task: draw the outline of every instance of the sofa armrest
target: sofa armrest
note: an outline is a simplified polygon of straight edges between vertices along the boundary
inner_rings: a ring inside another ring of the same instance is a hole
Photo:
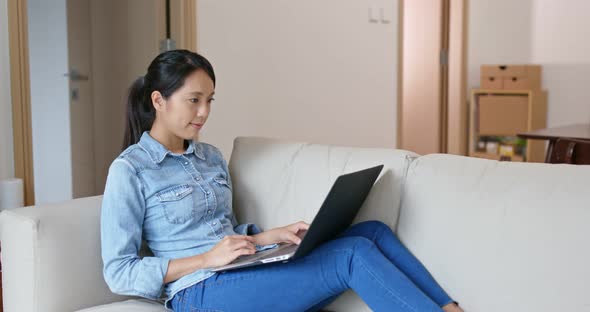
[[[21,208],[4,211],[0,214],[0,235],[4,306],[5,311],[45,312],[72,311],[88,307],[122,300],[127,298],[112,294],[105,283],[102,273],[102,262],[100,252],[100,210],[102,197],[98,196],[67,201],[62,203]]]

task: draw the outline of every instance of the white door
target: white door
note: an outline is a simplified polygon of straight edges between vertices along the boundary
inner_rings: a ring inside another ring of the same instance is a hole
[[[31,107],[34,183],[36,204],[40,204],[65,200],[72,198],[72,167],[71,144],[69,88],[68,77],[64,76],[68,69],[68,54],[66,0],[28,0],[28,25]]]

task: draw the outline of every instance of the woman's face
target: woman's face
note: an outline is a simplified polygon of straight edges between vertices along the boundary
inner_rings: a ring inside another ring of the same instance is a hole
[[[214,85],[212,80],[204,70],[197,70],[187,76],[183,86],[165,100],[158,91],[152,92],[152,101],[157,112],[156,122],[160,122],[171,134],[186,140],[191,140],[196,136],[205,123],[209,115],[211,102],[213,101],[214,89]]]

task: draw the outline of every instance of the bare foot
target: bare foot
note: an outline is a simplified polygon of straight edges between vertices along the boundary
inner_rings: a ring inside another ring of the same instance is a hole
[[[450,303],[442,307],[443,311],[446,312],[464,312],[464,310],[458,306],[458,305],[454,303]]]

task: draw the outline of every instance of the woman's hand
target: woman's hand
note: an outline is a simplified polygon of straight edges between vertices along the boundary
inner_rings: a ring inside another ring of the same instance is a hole
[[[212,268],[222,266],[228,264],[240,256],[245,255],[250,255],[256,253],[256,249],[254,245],[255,242],[253,237],[242,235],[227,235],[209,251],[203,254],[205,262],[204,268]]]
[[[299,231],[305,231],[309,229],[309,224],[302,221],[288,225],[272,229],[252,236],[255,240],[255,243],[259,245],[265,245],[284,242],[287,243],[293,243],[299,245],[301,242],[301,238],[297,235]]]

